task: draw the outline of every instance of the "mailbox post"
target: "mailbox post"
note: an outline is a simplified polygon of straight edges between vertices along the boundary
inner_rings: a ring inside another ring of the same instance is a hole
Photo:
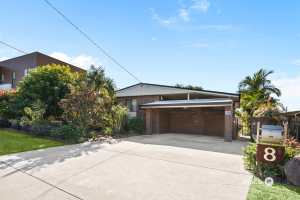
[[[256,158],[257,162],[259,162],[267,164],[272,165],[276,164],[280,162],[284,159],[285,149],[286,148],[282,145],[284,137],[283,136],[283,131],[282,127],[278,126],[266,125],[261,127],[263,128],[257,127],[257,147]],[[268,185],[272,185],[274,181],[272,177],[267,177],[264,182]]]

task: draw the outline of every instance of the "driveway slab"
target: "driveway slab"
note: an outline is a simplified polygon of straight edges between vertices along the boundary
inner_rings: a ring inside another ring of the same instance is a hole
[[[251,175],[244,170],[241,154],[241,148],[247,143],[237,141],[231,142],[225,142],[220,138],[179,134],[162,134],[156,135],[131,137],[114,144],[88,143],[52,148],[0,157],[0,194],[4,195],[5,199],[125,199],[164,200],[173,199],[220,199],[225,200],[246,199],[247,194],[251,179]]]

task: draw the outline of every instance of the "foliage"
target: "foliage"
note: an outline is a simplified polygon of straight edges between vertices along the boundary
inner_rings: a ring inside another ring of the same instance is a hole
[[[143,120],[139,118],[133,117],[134,118],[129,118],[127,123],[127,127],[129,131],[131,131],[135,133],[142,134],[144,131],[144,122]]]
[[[46,106],[39,100],[38,100],[32,104],[31,107],[25,107],[24,110],[24,115],[21,119],[21,121],[20,125],[31,125],[38,122],[42,121],[44,119],[44,115],[46,111]]]
[[[111,127],[107,126],[108,127],[104,127],[103,130],[103,134],[106,135],[111,135],[113,133],[113,129]]]
[[[283,105],[277,100],[273,98],[269,98],[267,101],[262,103],[258,105],[256,110],[254,111],[253,116],[256,117],[263,117],[272,118],[278,121],[282,120],[281,119],[281,114],[284,110]]]
[[[247,200],[293,200],[300,199],[300,188],[298,187],[293,186],[289,185],[276,183],[272,186],[269,186],[265,185],[263,181],[256,177],[254,177],[247,197]]]
[[[72,124],[68,124],[57,127],[56,129],[52,130],[50,134],[52,137],[64,140],[71,142],[79,142],[80,140],[84,135],[84,134],[83,130],[80,129]]]
[[[300,153],[300,151],[294,148],[287,146],[285,148],[285,154],[284,159],[281,163],[273,165],[271,165],[259,162],[256,161],[256,143],[250,143],[244,150],[244,158],[243,156],[245,168],[249,170],[259,177],[264,178],[269,176],[274,177],[284,177],[283,170],[282,170],[285,163],[295,156]]]
[[[256,92],[261,92],[259,93],[265,97],[262,98],[269,98],[271,94],[275,94],[277,96],[281,96],[281,91],[272,84],[270,79],[268,79],[268,76],[274,73],[274,71],[268,71],[264,69],[260,69],[258,72],[254,73],[254,74],[251,78],[251,76],[244,77],[246,78],[240,82],[239,85],[239,90],[241,93]]]
[[[245,133],[248,134],[250,133],[250,123],[249,118],[250,118],[247,112],[244,112],[240,109],[236,109],[235,112],[235,116],[240,120],[241,124],[240,124],[242,129],[242,133],[245,134]]]
[[[4,155],[7,154],[20,152],[32,150],[41,149],[49,147],[59,146],[63,145],[63,143],[58,141],[38,137],[31,135],[26,134],[20,131],[5,129],[0,129],[0,155]]]
[[[274,72],[272,71],[268,71],[264,69],[260,69],[259,71],[253,74],[253,76],[248,76],[239,83],[239,91],[241,94],[241,112],[245,112],[247,117],[244,121],[248,121],[246,124],[250,125],[250,118],[255,117],[255,111],[257,116],[273,116],[272,111],[279,110],[280,105],[278,99],[272,98],[272,95],[281,96],[281,91],[273,85],[271,81],[268,77]]]
[[[297,148],[300,149],[300,143],[297,139],[293,137],[290,137],[286,139],[284,143],[288,146],[293,148]]]
[[[109,78],[105,77],[104,70],[101,68],[96,68],[92,67],[90,71],[86,74],[81,76],[77,83],[70,86],[70,93],[65,96],[65,98],[60,101],[59,106],[64,110],[63,117],[67,122],[70,122],[81,129],[85,133],[87,134],[89,128],[103,129],[107,127],[114,128],[110,126],[114,123],[112,121],[113,106],[115,105],[115,95],[113,82]]]
[[[10,119],[9,121],[11,125],[11,128],[18,129],[20,128],[20,120],[16,119]]]
[[[20,115],[20,112],[18,108],[18,103],[16,100],[16,93],[14,90],[10,90],[10,91],[1,92],[0,99],[0,117],[6,119],[11,119],[15,118]]]
[[[18,98],[19,102],[23,102],[19,106],[22,111],[26,107],[30,107],[35,101],[40,100],[45,106],[45,117],[52,116],[59,117],[63,112],[59,106],[58,107],[58,102],[63,98],[69,93],[69,85],[74,83],[75,80],[78,75],[76,72],[71,71],[70,67],[52,64],[50,65],[42,66],[30,70],[29,74],[23,78],[23,79],[19,84],[17,90]]]
[[[59,128],[59,126],[50,122],[45,120],[40,120],[42,121],[37,121],[31,124],[30,126],[30,130],[33,134],[41,136],[51,136],[51,132],[57,128],[58,126]]]
[[[99,128],[103,127],[103,123],[105,115],[107,111],[107,105],[111,100],[106,91],[105,90],[96,92],[92,90],[87,86],[85,82],[81,82],[79,86],[71,89],[71,93],[66,96],[62,101],[61,99],[60,105],[64,112],[63,116],[66,121],[74,123],[77,126],[82,129],[86,132],[90,127]]]
[[[251,171],[255,171],[256,169],[256,145],[255,143],[251,143],[249,144],[245,147],[243,151],[244,153],[244,158],[243,156],[245,168]]]
[[[186,85],[180,84],[176,83],[178,84],[175,84],[175,87],[186,89],[197,90],[201,90],[204,88],[200,86]]]
[[[0,128],[9,128],[11,125],[11,123],[9,122],[10,121],[4,118],[0,118]]]
[[[105,76],[105,72],[103,68],[100,66],[101,67],[96,67],[92,65],[85,78],[88,86],[92,89],[96,91],[98,91],[102,89],[103,88],[107,91],[110,97],[114,97],[115,95],[115,86],[113,80]]]
[[[110,127],[112,127],[112,132],[116,133],[120,133],[125,123],[127,112],[128,111],[127,108],[121,105],[113,105],[111,112],[111,123]]]

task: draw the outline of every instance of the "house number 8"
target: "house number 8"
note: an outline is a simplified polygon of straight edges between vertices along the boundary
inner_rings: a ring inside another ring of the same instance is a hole
[[[265,147],[264,154],[265,152],[264,157],[264,159],[271,162],[276,160],[276,155],[275,157],[276,150],[274,148],[268,147],[266,149]]]

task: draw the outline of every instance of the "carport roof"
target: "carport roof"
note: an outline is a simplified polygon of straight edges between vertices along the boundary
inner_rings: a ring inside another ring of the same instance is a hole
[[[227,99],[222,98],[218,99],[200,99],[180,100],[173,100],[157,101],[149,103],[143,104],[140,106],[142,109],[151,108],[179,108],[184,107],[182,108],[191,107],[214,107],[227,106],[231,106],[233,101],[231,99]]]

